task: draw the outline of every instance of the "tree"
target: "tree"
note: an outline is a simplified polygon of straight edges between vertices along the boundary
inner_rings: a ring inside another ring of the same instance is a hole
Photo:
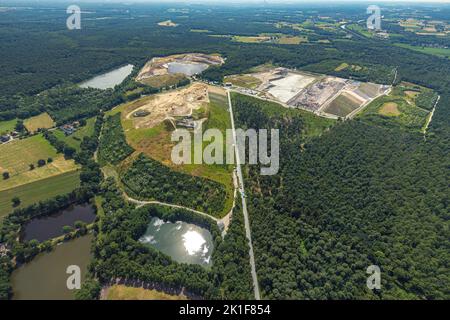
[[[13,197],[11,201],[12,201],[13,207],[16,207],[20,205],[21,201],[19,197],[15,196],[16,197]]]
[[[3,176],[4,181],[5,180],[9,179],[10,175],[9,172],[5,171],[7,172],[3,172],[3,175],[2,173]]]
[[[40,167],[41,167],[45,165],[46,163],[47,162],[43,159],[39,159],[37,163],[39,168]]]
[[[35,168],[34,164],[30,164],[29,166],[30,170],[34,170]]]
[[[66,226],[68,225],[64,226],[63,227],[62,229],[64,234],[68,234],[68,233],[72,232],[73,228],[70,226]]]
[[[53,161],[53,160],[50,156],[47,160],[47,163],[52,163]]]
[[[25,127],[22,120],[18,120],[15,126],[15,130],[19,132],[21,132],[25,130]]]
[[[76,151],[75,149],[69,146],[65,146],[63,152],[66,158],[72,158]]]

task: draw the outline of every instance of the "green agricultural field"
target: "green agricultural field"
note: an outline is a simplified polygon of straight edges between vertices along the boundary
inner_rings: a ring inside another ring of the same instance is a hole
[[[63,155],[57,153],[51,144],[40,134],[28,138],[11,142],[0,146],[0,173],[8,172],[10,176],[7,180],[1,177],[0,184],[0,190],[5,190],[53,176],[55,176],[78,169],[79,165],[75,164],[74,160],[65,160]],[[43,160],[47,161],[50,157],[52,161],[40,167],[37,164],[38,160]],[[32,171],[29,164],[33,164],[35,168]]]
[[[94,127],[96,119],[97,118],[93,117],[88,119],[87,118],[87,123],[85,126],[81,127],[74,133],[72,135],[66,136],[63,131],[59,129],[54,131],[53,132],[56,137],[60,140],[66,143],[71,147],[75,148],[78,151],[80,151],[80,145],[84,137],[88,136],[92,136],[94,132]]]
[[[17,119],[11,119],[13,120],[1,121],[0,122],[0,135],[2,135],[6,133],[8,133],[14,130],[15,126],[17,122]]]
[[[24,172],[29,170],[29,164],[36,163],[39,159],[43,159],[47,160],[49,157],[56,158],[57,154],[56,150],[50,144],[41,134],[39,134],[28,138],[11,142],[0,146],[0,171],[8,171],[11,176]]]
[[[79,171],[73,171],[31,183],[14,188],[2,191],[0,191],[0,220],[14,209],[12,205],[12,198],[17,197],[22,201],[17,208],[25,207],[38,202],[52,198],[58,195],[62,195],[70,192],[77,188],[80,182],[79,177]]]

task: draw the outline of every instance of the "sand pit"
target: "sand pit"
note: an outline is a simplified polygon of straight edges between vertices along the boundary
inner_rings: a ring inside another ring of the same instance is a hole
[[[143,128],[151,128],[156,126],[167,119],[173,121],[175,117],[180,117],[191,116],[194,110],[198,110],[205,106],[209,103],[208,90],[208,86],[201,83],[195,83],[186,88],[156,95],[149,100],[146,100],[144,104],[129,110],[125,117],[132,120],[134,128],[138,129]]]
[[[140,71],[136,78],[137,81],[143,81],[152,77],[161,76],[172,74],[183,74],[187,76],[191,76],[199,73],[203,71],[211,65],[220,65],[224,63],[224,59],[217,55],[210,55],[199,53],[190,53],[186,54],[181,54],[164,57],[159,57],[151,59]]]

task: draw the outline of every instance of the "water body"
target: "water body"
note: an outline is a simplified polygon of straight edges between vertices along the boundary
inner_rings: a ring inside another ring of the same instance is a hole
[[[190,76],[201,73],[202,72],[208,68],[208,64],[198,63],[189,63],[175,62],[171,62],[169,63],[168,64],[168,71],[170,74],[179,73],[185,74],[186,76]]]
[[[41,242],[50,239],[63,235],[63,226],[74,226],[75,221],[82,221],[88,224],[92,223],[96,218],[94,206],[88,204],[84,204],[82,205],[75,205],[51,215],[40,217],[33,219],[24,226],[21,236],[21,241],[28,241],[35,239]]]
[[[67,287],[67,280],[70,275],[66,273],[67,267],[71,265],[76,265],[80,267],[82,282],[85,277],[91,257],[90,249],[93,236],[89,235],[66,242],[58,246],[52,252],[40,254],[30,262],[22,266],[13,272],[11,277],[11,281],[13,289],[13,299],[18,300],[69,300],[74,299],[75,290],[69,290]]]
[[[121,83],[132,71],[134,66],[130,64],[127,65],[97,76],[91,79],[81,83],[79,86],[83,88],[89,88],[103,89],[101,90],[112,88]]]
[[[207,230],[198,226],[180,221],[173,223],[164,221],[158,218],[153,218],[149,224],[145,234],[141,237],[140,242],[150,245],[168,255],[178,262],[208,266],[212,265],[211,257],[213,249],[213,241],[211,233]]]

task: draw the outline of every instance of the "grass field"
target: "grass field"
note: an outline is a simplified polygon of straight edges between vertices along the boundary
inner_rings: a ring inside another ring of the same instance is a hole
[[[416,88],[417,86],[410,84],[403,84],[394,88],[388,96],[383,96],[371,102],[362,112],[358,117],[368,122],[379,125],[386,126],[395,126],[401,128],[408,129],[416,131],[420,131],[424,124],[430,112],[415,105],[414,99],[411,99],[411,95],[408,88]],[[424,90],[430,90],[425,88],[424,88]]]
[[[346,116],[358,108],[361,104],[357,99],[352,96],[348,94],[340,94],[337,98],[332,101],[324,110],[324,112],[342,117]]]
[[[398,116],[401,114],[399,110],[398,111],[398,106],[396,103],[392,102],[387,102],[382,105],[378,112],[379,112],[379,114],[387,116]]]
[[[71,160],[65,160],[61,154],[57,154],[56,150],[50,144],[41,134],[24,139],[11,142],[0,146],[0,172],[2,173],[6,171],[10,173],[10,178],[6,180],[0,179],[0,190],[4,190],[12,188],[35,181],[75,170],[80,167]],[[37,161],[41,159],[46,160],[51,157],[54,161],[41,167],[37,167]],[[29,164],[35,164],[35,170],[30,170]]]
[[[64,132],[59,129],[53,131],[54,135],[60,140],[66,143],[71,147],[75,148],[78,151],[80,151],[80,145],[83,139],[83,137],[88,136],[92,136],[94,132],[94,127],[96,119],[97,118],[93,117],[88,119],[86,125],[80,128],[71,135],[67,136],[64,133]]]
[[[58,195],[62,195],[70,192],[79,186],[80,181],[79,178],[79,171],[73,171],[31,183],[14,188],[2,191],[0,191],[0,219],[1,219],[8,214],[13,211],[12,203],[11,201],[13,197],[19,197],[22,203],[16,208],[25,207],[43,200],[49,199]]]
[[[404,48],[423,53],[437,56],[446,58],[450,58],[450,49],[448,48],[434,48],[415,46],[409,45],[407,44],[395,43],[395,45]]]
[[[17,119],[11,119],[13,120],[4,121],[0,121],[0,135],[2,135],[9,132],[14,131],[15,126],[17,122]]]
[[[262,82],[257,78],[253,76],[249,75],[232,75],[234,76],[229,76],[225,77],[224,82],[229,82],[236,86],[252,89],[254,89],[259,86]]]
[[[39,115],[29,118],[24,121],[24,124],[27,130],[32,133],[36,132],[39,129],[44,128],[46,129],[51,128],[55,126],[55,122],[53,120],[48,114],[49,113],[43,113]]]
[[[122,285],[115,285],[110,287],[106,291],[106,300],[188,300],[184,295],[170,295],[159,291],[140,288],[129,287]]]

